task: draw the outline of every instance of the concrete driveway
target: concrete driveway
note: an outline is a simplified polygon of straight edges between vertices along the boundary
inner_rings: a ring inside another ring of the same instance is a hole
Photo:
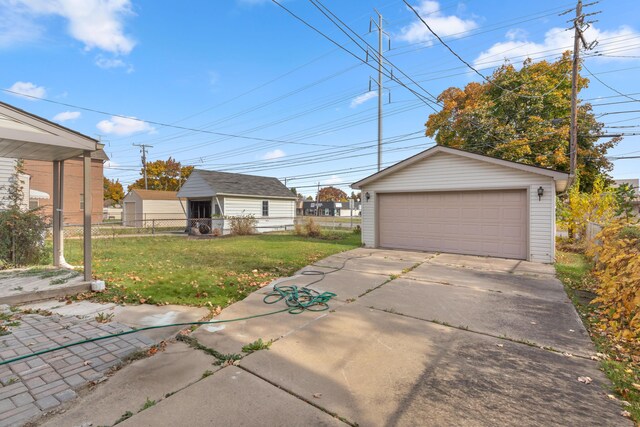
[[[193,425],[355,425],[366,426],[589,425],[630,425],[618,403],[608,397],[608,382],[598,368],[598,362],[590,359],[596,351],[551,266],[511,260],[387,250],[357,249],[327,258],[304,269],[326,271],[324,279],[310,287],[338,294],[329,311],[296,315],[285,313],[247,321],[201,327],[192,335],[201,347],[224,353],[241,353],[241,347],[258,339],[275,340],[270,349],[246,355],[237,364],[221,368],[206,363],[209,374],[184,380],[176,373],[175,392],[150,397],[141,385],[129,397],[107,383],[94,401],[80,401],[65,413],[49,420],[48,425],[102,424],[114,421],[128,406],[139,407],[134,398],[158,399],[155,405],[123,421],[122,426]],[[280,307],[266,306],[262,301],[266,288],[223,311],[220,320],[270,311]],[[154,375],[168,383],[173,380],[158,370],[139,370],[158,356],[142,360],[116,374],[134,384],[138,375],[148,383]],[[171,363],[172,370],[193,370],[193,357],[182,355]],[[312,275],[299,275],[280,283],[304,285],[320,277]],[[112,420],[98,417],[101,412],[111,411]],[[591,383],[578,382],[578,377],[590,377]]]

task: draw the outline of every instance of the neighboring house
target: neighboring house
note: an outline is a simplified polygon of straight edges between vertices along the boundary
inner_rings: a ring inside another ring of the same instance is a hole
[[[167,223],[171,221],[182,222],[186,220],[186,209],[182,201],[178,199],[176,191],[163,191],[153,190],[133,189],[123,198],[123,206],[122,217],[124,226],[148,227],[157,226],[162,226],[162,222]]]
[[[191,174],[178,193],[178,197],[187,199],[187,213],[190,220],[190,226],[197,224],[193,219],[201,219],[213,228],[220,228],[226,233],[230,232],[228,221],[220,218],[227,217],[253,215],[257,220],[257,231],[261,232],[278,230],[293,226],[295,218],[297,197],[284,185],[276,178],[195,169]],[[214,217],[219,219],[211,221]]]
[[[302,215],[307,216],[344,216],[348,217],[352,215],[349,201],[344,202],[324,201],[317,202],[315,201],[305,201],[303,204]],[[353,212],[353,216],[358,216],[360,213],[360,202],[354,202]]]
[[[82,157],[64,160],[64,167],[63,216],[64,224],[82,224],[84,215],[83,194],[83,161]],[[53,212],[51,195],[53,191],[53,162],[36,160],[24,160],[24,172],[31,176],[31,187],[32,193],[29,200],[31,207],[42,206],[44,215],[51,216]],[[103,163],[109,159],[103,149],[91,153],[91,191],[93,200],[92,207],[92,223],[100,223],[103,219]]]
[[[613,187],[615,188],[620,186],[626,184],[630,185],[635,191],[635,200],[633,201],[634,209],[634,213],[636,216],[640,216],[640,179],[636,178],[637,179],[614,179]]]
[[[552,170],[499,159],[448,147],[435,146],[355,183],[351,187],[362,190],[362,240],[365,246],[477,255],[521,259],[537,262],[552,263],[555,257],[555,210],[556,192],[565,191],[569,174]]]

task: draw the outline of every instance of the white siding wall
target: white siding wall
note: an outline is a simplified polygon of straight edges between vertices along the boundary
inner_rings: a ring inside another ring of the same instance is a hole
[[[186,219],[186,215],[179,200],[144,200],[142,203],[143,207],[142,212],[142,219],[149,220],[156,219],[154,220],[169,219],[179,219],[184,220]],[[186,201],[184,201],[185,205],[185,211],[186,209]]]
[[[375,216],[376,192],[402,192],[456,190],[481,190],[519,188],[528,188],[530,193],[529,208],[529,261],[550,263],[554,261],[555,209],[555,190],[553,178],[446,153],[439,153],[422,161],[407,167],[371,183],[362,188],[362,240],[366,247],[376,247],[376,221]],[[544,195],[541,201],[538,200],[537,190],[541,185],[544,189]],[[369,191],[370,200],[366,201],[365,195]]]
[[[11,178],[15,172],[16,159],[10,158],[6,158],[0,157],[0,210],[4,207],[7,202],[6,198],[8,194],[8,188],[11,182]]]
[[[224,201],[224,216],[254,215],[258,221],[258,232],[271,231],[285,227],[293,227],[295,216],[295,200],[242,197],[230,196],[225,196]],[[269,200],[269,217],[262,217],[262,200]]]
[[[193,171],[187,180],[178,192],[178,197],[183,198],[187,198],[212,197],[214,193],[213,189],[204,181],[197,171]]]

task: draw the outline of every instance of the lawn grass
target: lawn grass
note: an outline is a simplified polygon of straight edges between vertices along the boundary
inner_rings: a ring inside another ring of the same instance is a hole
[[[555,265],[558,276],[564,285],[567,293],[573,302],[599,353],[606,356],[601,362],[601,368],[613,384],[613,390],[618,397],[629,404],[622,409],[627,410],[636,424],[640,424],[640,362],[638,355],[628,355],[623,352],[613,343],[608,340],[606,334],[601,334],[597,327],[597,318],[594,310],[596,306],[590,302],[595,296],[593,290],[596,282],[590,273],[592,265],[584,254],[561,251],[557,251],[557,261]]]
[[[268,234],[210,239],[188,239],[182,236],[132,237],[93,240],[93,270],[96,277],[107,282],[107,292],[95,295],[98,300],[117,302],[163,304],[167,303],[200,306],[225,306],[242,299],[247,295],[275,278],[290,275],[302,267],[332,254],[360,246],[360,235],[349,232],[334,232],[326,239],[305,238],[288,234]],[[65,241],[65,254],[67,261],[74,265],[82,264],[82,241]]]

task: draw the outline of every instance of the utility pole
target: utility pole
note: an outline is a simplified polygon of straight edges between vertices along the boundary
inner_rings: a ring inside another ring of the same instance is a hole
[[[583,21],[582,10],[582,0],[578,0],[576,8],[576,16],[574,22],[574,45],[573,52],[572,75],[571,102],[570,131],[570,142],[569,146],[570,164],[570,172],[569,176],[570,186],[575,181],[577,164],[577,134],[578,130],[577,119],[577,106],[578,84],[578,75],[580,48],[581,26]]]
[[[384,34],[383,27],[383,19],[381,14],[375,9],[374,10],[378,17],[377,22],[371,18],[370,25],[370,32],[372,23],[377,27],[378,33],[378,50],[377,54],[378,70],[378,77],[376,82],[378,86],[378,140],[377,163],[377,170],[380,171],[382,162],[382,150],[383,128],[383,103],[382,99],[383,91],[383,63],[384,59],[383,54],[383,38]]]
[[[589,24],[596,21],[587,22],[585,27],[584,17],[596,14],[600,12],[590,13],[586,15],[582,12],[583,7],[582,0],[578,0],[575,10],[575,18],[572,20],[574,32],[574,41],[572,71],[571,106],[570,123],[570,135],[569,152],[570,162],[569,187],[574,183],[576,177],[577,171],[578,133],[578,85],[581,43],[584,50],[589,50],[597,45],[597,41],[587,43],[583,33],[587,28]],[[584,6],[590,6],[598,3],[597,1]]]
[[[383,87],[382,76],[383,54],[382,41],[383,43],[382,15],[376,10],[378,17],[378,141],[377,164],[377,170],[380,171],[382,162],[382,149],[383,127],[383,114],[382,110],[383,106],[382,97]]]
[[[136,146],[140,147],[143,170],[144,178],[145,190],[149,189],[148,188],[147,171],[147,165],[146,158],[147,148],[153,148],[153,146],[152,145],[142,144],[133,144],[133,146]]]

